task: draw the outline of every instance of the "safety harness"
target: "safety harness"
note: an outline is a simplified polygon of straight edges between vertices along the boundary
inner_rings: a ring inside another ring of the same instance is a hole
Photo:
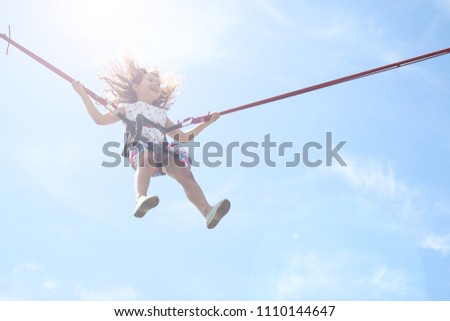
[[[164,141],[167,141],[166,135],[168,131],[166,128],[159,124],[152,121],[141,114],[136,115],[135,121],[129,119],[123,114],[119,112],[116,112],[116,116],[121,119],[125,126],[126,138],[125,146],[122,152],[122,156],[127,157],[129,156],[128,147],[132,144],[136,142],[142,142],[147,143],[147,139],[144,138],[142,134],[144,127],[156,128],[158,130],[164,135]]]
[[[142,135],[144,127],[153,128],[157,129],[159,131],[164,135],[164,139],[163,143],[167,143],[167,133],[171,132],[175,130],[183,127],[187,124],[192,124],[192,117],[186,119],[182,122],[179,122],[167,128],[149,119],[142,114],[137,114],[134,121],[127,118],[124,114],[117,111],[117,106],[113,109],[107,108],[114,112],[119,119],[125,124],[125,128],[127,140],[122,153],[123,157],[128,157],[128,146],[135,142],[141,142],[148,143],[148,140]],[[205,116],[204,121],[207,121],[210,117],[209,113]]]

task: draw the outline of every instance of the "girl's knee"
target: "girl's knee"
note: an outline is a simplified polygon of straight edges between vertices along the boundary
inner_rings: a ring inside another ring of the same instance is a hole
[[[174,169],[173,167],[168,170],[169,175],[176,179],[177,181],[181,183],[194,180],[194,177],[192,171],[191,172],[190,168],[176,168]]]

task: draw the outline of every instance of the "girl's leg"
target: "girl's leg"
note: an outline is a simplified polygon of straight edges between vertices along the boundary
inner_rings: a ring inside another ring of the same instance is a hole
[[[207,201],[203,192],[199,185],[195,179],[191,170],[187,167],[181,167],[175,164],[173,160],[169,160],[169,164],[165,168],[168,175],[176,180],[183,188],[187,197],[197,208],[201,212],[204,217],[206,217],[208,213],[212,208]]]
[[[160,199],[156,196],[147,197],[147,192],[150,182],[151,177],[155,171],[154,162],[148,157],[152,158],[153,154],[149,154],[146,150],[139,155],[139,163],[135,175],[136,206],[134,213],[134,217],[141,218],[146,214],[149,209],[153,208],[158,205]]]
[[[149,186],[151,178],[155,171],[155,167],[151,165],[154,164],[153,159],[148,151],[143,151],[139,156],[139,165],[135,173],[135,186],[136,200],[143,196],[147,196],[147,193]]]

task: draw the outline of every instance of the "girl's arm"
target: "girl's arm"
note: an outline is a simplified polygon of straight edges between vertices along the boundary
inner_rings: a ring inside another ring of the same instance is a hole
[[[215,113],[211,113],[211,117],[209,121],[205,122],[186,132],[182,131],[181,129],[177,129],[170,132],[167,134],[175,140],[181,142],[187,142],[191,140],[207,127],[219,118],[220,118],[220,114],[216,112]],[[168,118],[167,118],[165,126],[167,128],[176,124]]]
[[[76,92],[80,95],[88,113],[95,123],[99,125],[107,125],[112,124],[120,120],[114,113],[110,112],[104,114],[100,113],[93,103],[89,96],[87,94],[83,85],[78,81],[73,81],[72,85]],[[124,113],[125,111],[122,106],[118,111]]]

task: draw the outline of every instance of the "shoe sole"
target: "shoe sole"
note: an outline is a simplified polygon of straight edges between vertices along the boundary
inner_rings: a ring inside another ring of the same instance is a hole
[[[219,207],[217,208],[216,213],[213,218],[209,223],[207,226],[208,229],[213,229],[228,212],[229,212],[231,205],[229,200],[225,199]]]
[[[142,203],[139,208],[135,213],[134,215],[135,217],[140,218],[144,217],[147,212],[151,209],[155,207],[159,204],[159,198],[156,196],[149,198]]]

